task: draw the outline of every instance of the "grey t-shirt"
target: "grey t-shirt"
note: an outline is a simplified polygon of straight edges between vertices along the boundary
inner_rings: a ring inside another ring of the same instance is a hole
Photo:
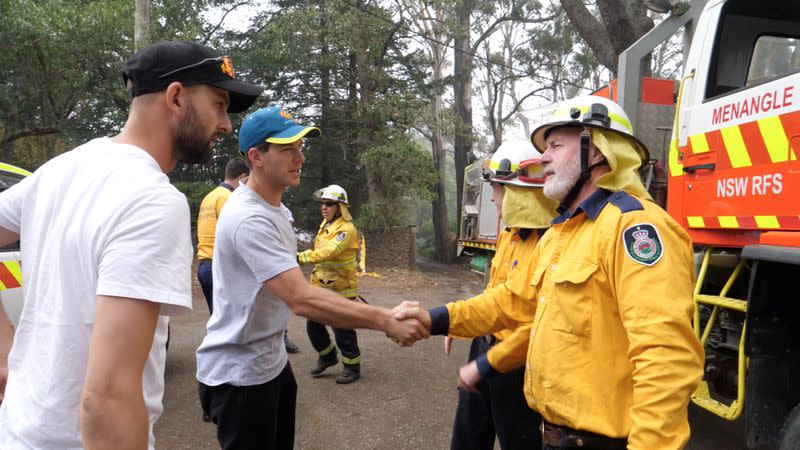
[[[215,386],[225,383],[240,386],[263,384],[278,376],[288,361],[283,338],[290,313],[288,306],[264,287],[263,282],[297,266],[296,258],[297,244],[292,230],[281,207],[273,207],[246,185],[240,185],[229,197],[220,215],[217,225],[212,270],[214,288],[213,292],[214,304],[213,313],[207,324],[207,334],[197,351],[197,380],[207,385]]]

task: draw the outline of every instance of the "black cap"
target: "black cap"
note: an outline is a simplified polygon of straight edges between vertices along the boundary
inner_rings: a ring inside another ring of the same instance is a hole
[[[205,84],[229,91],[230,97],[229,113],[242,112],[250,107],[263,90],[262,87],[238,81],[229,58],[219,55],[214,49],[197,43],[181,41],[162,41],[137,51],[124,65],[122,71],[124,83],[132,82],[132,97],[140,95],[164,90],[173,82],[179,82],[186,86]]]

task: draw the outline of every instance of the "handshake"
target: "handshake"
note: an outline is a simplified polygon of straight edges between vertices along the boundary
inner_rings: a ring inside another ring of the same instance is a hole
[[[409,347],[419,340],[430,338],[431,319],[428,311],[420,306],[419,302],[405,301],[388,311],[389,317],[385,328],[386,334],[389,337],[396,343],[403,347]]]
[[[390,311],[392,315],[386,334],[396,343],[404,347],[409,347],[419,340],[430,338],[431,318],[427,310],[420,307],[419,302],[404,301]],[[458,376],[458,389],[477,392],[476,385],[482,379],[474,360],[459,369]],[[445,353],[449,354],[452,342],[451,338],[445,338]]]

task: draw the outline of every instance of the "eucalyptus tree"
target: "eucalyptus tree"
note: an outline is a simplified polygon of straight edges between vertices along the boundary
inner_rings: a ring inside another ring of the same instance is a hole
[[[0,160],[14,162],[34,168],[77,142],[117,127],[124,117],[125,98],[119,68],[132,47],[133,4],[120,0],[75,2],[57,1],[0,0],[0,81],[0,123],[3,127],[0,137]],[[124,32],[126,20],[131,24],[128,35]]]
[[[647,13],[643,0],[559,0],[571,23],[593,52],[597,60],[613,74],[616,74],[618,58],[620,54],[653,27],[654,23]],[[649,62],[643,64],[644,75],[650,73]]]
[[[393,21],[392,12],[379,2],[359,0],[288,0],[275,2],[258,11],[246,31],[227,34],[224,39],[233,43],[231,50],[248,70],[248,75],[268,87],[263,103],[279,103],[300,116],[301,120],[319,125],[323,131],[320,139],[309,140],[301,187],[288,198],[300,207],[298,222],[305,227],[311,227],[319,218],[310,192],[329,183],[339,183],[348,190],[354,210],[358,215],[363,204],[371,204],[364,214],[389,215],[402,205],[387,205],[385,182],[378,176],[380,161],[372,158],[362,159],[360,155],[408,131],[423,101],[420,91],[424,77],[419,51],[408,48],[407,30]],[[369,219],[365,223],[378,223]]]
[[[482,58],[478,53],[482,47],[487,48],[488,43],[499,30],[505,29],[504,34],[517,32],[517,30],[549,22],[555,17],[555,13],[538,0],[456,0],[454,9],[455,17],[453,56],[453,92],[454,106],[459,119],[455,129],[454,155],[456,178],[456,193],[457,217],[461,217],[461,205],[463,194],[464,170],[469,161],[469,155],[473,154],[473,144],[476,138],[474,132],[472,108],[473,74],[476,57],[484,63],[497,64],[490,58]],[[493,131],[501,129],[496,125],[490,126],[495,142],[497,137]],[[513,57],[506,65],[512,66],[519,63]],[[482,66],[488,70],[490,66]]]
[[[0,143],[0,160],[19,164],[32,169],[65,150],[94,137],[116,133],[122,125],[127,115],[129,99],[122,83],[121,66],[134,51],[134,3],[128,0],[0,0]],[[219,0],[162,0],[151,2],[151,39],[176,39],[197,40],[206,27],[200,13],[212,6],[223,3]]]
[[[485,130],[492,138],[492,150],[498,148],[510,126],[521,126],[516,135],[529,136],[536,119],[528,111],[536,105],[549,104],[593,90],[600,86],[602,71],[586,45],[577,34],[560,8],[552,7],[541,12],[548,19],[520,27],[506,24],[501,27],[497,38],[482,45],[483,57],[480,61],[477,79],[481,88],[479,99],[486,115]]]
[[[445,115],[445,92],[449,86],[445,79],[448,60],[448,51],[453,39],[452,26],[448,12],[452,6],[452,0],[394,0],[399,16],[399,23],[407,24],[408,29],[418,38],[418,44],[424,49],[430,72],[428,83],[429,105],[427,112],[420,114],[417,129],[427,138],[431,145],[436,176],[434,187],[434,195],[431,202],[434,233],[434,245],[436,258],[447,263],[455,258],[455,241],[449,231],[449,220],[446,191],[448,179],[445,141],[452,122],[447,121]]]
[[[134,31],[134,43],[136,50],[148,46],[151,41],[151,35],[150,31],[151,25],[151,4],[150,0],[135,0]]]

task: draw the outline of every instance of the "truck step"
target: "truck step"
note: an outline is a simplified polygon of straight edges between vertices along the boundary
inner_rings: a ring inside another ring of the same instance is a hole
[[[727,405],[711,397],[708,386],[707,381],[701,381],[701,383],[691,398],[694,403],[700,407],[709,411],[727,420],[737,420],[741,415],[743,407],[736,399]]]
[[[695,299],[697,303],[718,306],[723,308],[746,312],[747,308],[747,301],[729,297],[709,295],[696,295]]]

